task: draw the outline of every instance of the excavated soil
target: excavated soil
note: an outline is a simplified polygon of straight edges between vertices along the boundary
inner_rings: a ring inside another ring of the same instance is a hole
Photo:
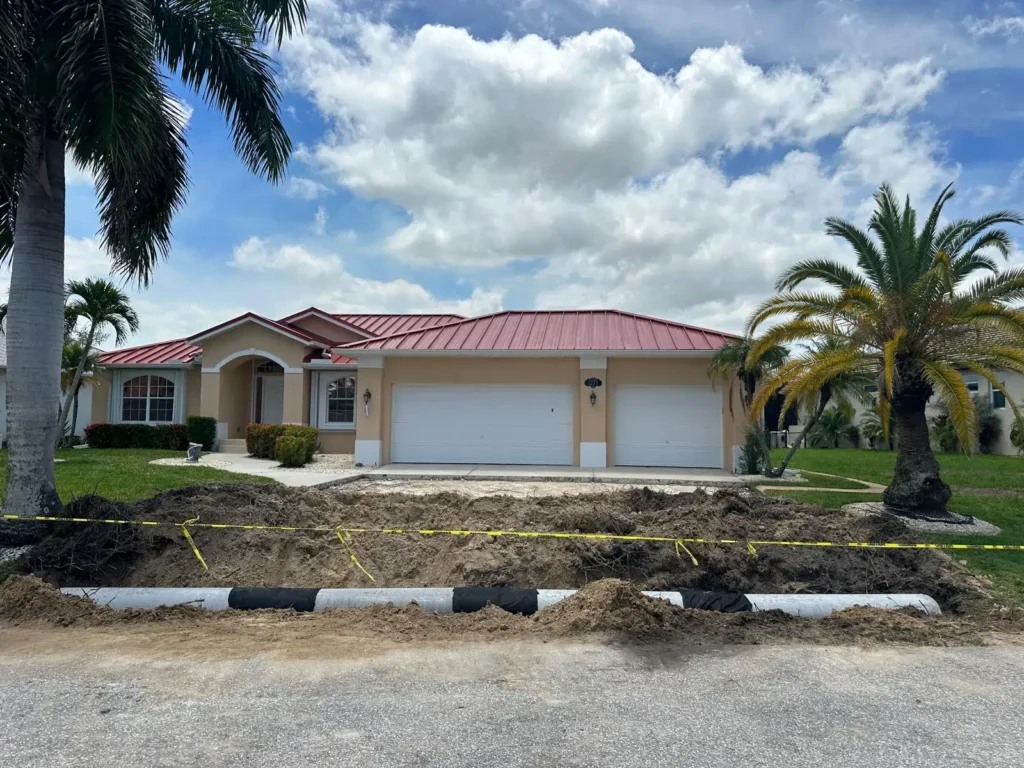
[[[623,578],[645,590],[700,589],[754,593],[920,592],[934,596],[945,610],[961,611],[989,604],[985,583],[953,559],[933,551],[758,546],[756,557],[741,546],[690,545],[698,565],[666,543],[533,539],[476,536],[355,534],[352,551],[376,580],[373,584],[354,566],[335,535],[324,532],[247,531],[193,528],[192,535],[210,570],[205,573],[177,528],[66,524],[55,528],[27,557],[28,570],[59,585],[364,587],[497,586],[532,588],[574,588],[605,578]],[[852,517],[788,499],[722,489],[715,493],[665,494],[645,488],[610,492],[600,495],[521,498],[498,496],[472,498],[448,493],[412,496],[246,485],[207,485],[177,490],[127,505],[88,495],[69,505],[65,513],[76,517],[148,520],[173,523],[196,518],[205,523],[392,528],[546,530],[709,538],[879,542],[909,540],[904,526],[890,517]]]
[[[530,617],[513,615],[493,606],[470,614],[432,614],[414,605],[335,610],[315,614],[287,611],[213,612],[191,607],[162,608],[150,611],[117,611],[82,598],[62,595],[37,577],[14,577],[0,587],[0,631],[36,631],[31,647],[44,644],[39,633],[54,627],[83,631],[73,642],[76,649],[140,647],[151,653],[183,653],[191,658],[239,657],[255,653],[285,653],[287,657],[369,654],[410,643],[485,642],[516,639],[555,640],[591,639],[626,644],[672,643],[692,646],[779,643],[844,644],[901,643],[944,646],[1023,642],[1024,621],[994,611],[986,616],[927,616],[913,609],[895,611],[861,608],[851,609],[824,619],[800,619],[777,612],[725,614],[681,608],[643,595],[634,584],[610,579],[591,583],[572,596]]]

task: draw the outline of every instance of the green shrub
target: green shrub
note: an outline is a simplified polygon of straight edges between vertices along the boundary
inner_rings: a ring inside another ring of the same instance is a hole
[[[978,446],[981,453],[986,454],[991,454],[995,448],[1002,434],[1002,424],[989,399],[983,396],[975,394],[973,398],[978,421]]]
[[[85,440],[91,448],[186,450],[188,445],[188,438],[185,426],[181,424],[153,425],[133,423],[122,423],[118,424],[90,424],[85,430]]]
[[[275,444],[275,456],[282,466],[289,467],[302,467],[307,461],[307,441],[300,437],[289,435],[284,435],[277,438]]]
[[[248,452],[256,458],[277,459],[276,448],[278,439],[284,436],[293,437],[301,441],[304,451],[306,463],[311,460],[319,444],[319,431],[314,427],[295,425],[285,425],[252,423],[247,426],[245,431],[246,447]]]
[[[199,416],[187,416],[185,420],[188,441],[192,443],[201,443],[204,451],[212,451],[216,439],[217,423],[217,419],[213,417]]]
[[[1015,421],[1010,432],[1010,443],[1017,449],[1018,453],[1024,453],[1024,430],[1022,430],[1019,422]]]
[[[768,466],[769,458],[764,449],[764,444],[759,434],[761,427],[757,424],[751,424],[747,430],[744,444],[741,450],[739,472],[743,474],[759,474]]]

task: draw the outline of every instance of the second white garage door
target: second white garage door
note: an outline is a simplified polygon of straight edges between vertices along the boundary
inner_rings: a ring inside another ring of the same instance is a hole
[[[723,432],[722,393],[707,386],[619,386],[614,393],[614,433],[613,460],[616,465],[632,466],[721,468],[723,464]]]
[[[391,461],[397,463],[459,463],[571,465],[573,461],[573,396],[571,387],[549,386],[432,386],[396,385],[393,390],[392,405]]]

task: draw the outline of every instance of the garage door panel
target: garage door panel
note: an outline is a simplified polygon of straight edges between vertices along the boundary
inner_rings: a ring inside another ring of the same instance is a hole
[[[573,400],[571,388],[552,386],[426,386],[398,385],[393,391],[391,460],[398,463],[474,463],[571,464],[573,457]]]
[[[721,468],[723,461],[722,436],[722,395],[710,387],[692,386],[623,386],[616,388],[614,406],[614,437],[613,456],[615,464],[625,466],[665,466]]]

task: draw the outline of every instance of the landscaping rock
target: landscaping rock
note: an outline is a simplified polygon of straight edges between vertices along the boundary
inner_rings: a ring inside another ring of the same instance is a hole
[[[910,530],[952,535],[971,536],[985,535],[990,536],[998,535],[1002,530],[993,524],[970,516],[952,514],[959,522],[943,522],[931,521],[915,518],[907,518],[887,512],[884,502],[859,502],[842,506],[842,511],[854,515],[883,515],[900,521],[907,526]]]

